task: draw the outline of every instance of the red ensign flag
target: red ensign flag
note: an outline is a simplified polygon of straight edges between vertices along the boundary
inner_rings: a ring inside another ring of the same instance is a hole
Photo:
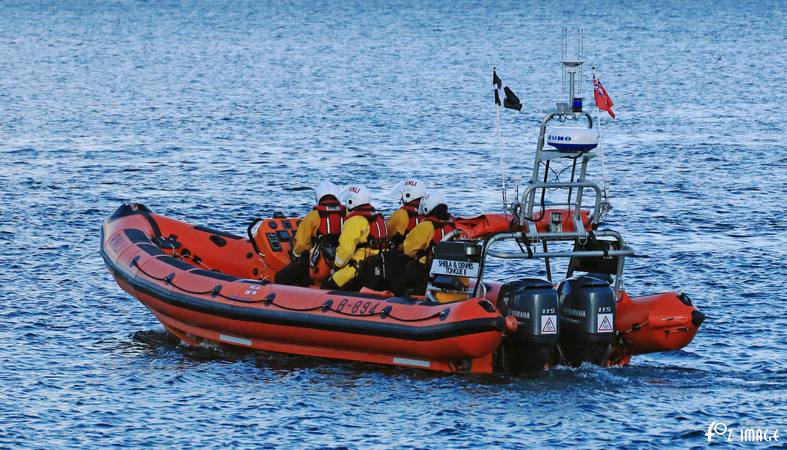
[[[612,111],[612,107],[614,104],[600,81],[595,78],[595,75],[593,78],[594,91],[594,95],[595,103],[598,109],[606,111],[612,118],[616,117],[614,112]]]

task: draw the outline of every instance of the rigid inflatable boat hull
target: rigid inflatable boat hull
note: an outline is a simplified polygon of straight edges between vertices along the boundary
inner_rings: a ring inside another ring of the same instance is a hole
[[[287,242],[279,243],[278,252],[270,245],[262,247],[268,257],[259,259],[249,239],[153,214],[142,205],[122,205],[102,227],[101,255],[120,287],[144,304],[171,333],[187,344],[197,345],[204,341],[259,350],[418,368],[449,372],[489,373],[500,369],[495,363],[509,322],[496,307],[500,284],[485,282],[485,296],[445,305],[384,296],[278,285],[266,281],[286,263]],[[615,330],[619,338],[611,352],[609,364],[625,364],[636,354],[680,348],[690,342],[699,327],[701,314],[685,299],[674,292],[634,299],[623,293],[616,307],[617,315]],[[293,219],[268,219],[265,231],[288,229],[293,236],[298,222]],[[500,227],[493,215],[471,223],[479,233],[482,226]]]
[[[434,370],[451,371],[492,372],[491,356],[500,345],[504,327],[502,318],[492,304],[483,298],[449,305],[415,305],[392,302],[385,298],[354,293],[283,286],[224,275],[211,274],[154,251],[140,237],[141,232],[155,241],[150,229],[125,227],[142,225],[137,219],[126,221],[119,219],[105,224],[106,245],[101,249],[105,261],[121,287],[149,308],[165,327],[186,342],[195,343],[203,340],[255,349],[378,363],[421,367]]]

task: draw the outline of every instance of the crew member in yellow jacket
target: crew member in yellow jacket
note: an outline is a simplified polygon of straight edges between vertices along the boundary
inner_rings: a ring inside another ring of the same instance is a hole
[[[327,181],[322,181],[315,190],[315,199],[317,203],[313,208],[301,221],[295,234],[291,257],[291,262],[277,273],[274,278],[274,283],[301,286],[306,286],[312,283],[312,278],[316,278],[316,271],[310,271],[310,261],[322,257],[328,259],[330,264],[328,267],[333,264],[333,257],[329,255],[328,249],[335,246],[341,231],[345,213],[344,208],[338,200],[339,190],[334,183]]]
[[[448,212],[448,207],[444,194],[439,191],[429,191],[421,200],[418,212],[426,218],[408,233],[402,245],[404,254],[411,259],[404,272],[392,285],[391,290],[395,295],[399,296],[409,293],[417,295],[424,295],[429,275],[429,263],[431,262],[432,250],[444,237],[455,229],[453,219]]]
[[[385,247],[387,243],[387,230],[384,218],[371,204],[371,193],[364,185],[354,185],[346,188],[345,203],[349,213],[346,218],[341,232],[334,262],[334,274],[324,283],[323,288],[334,289],[355,290],[373,283],[370,277],[374,276],[374,270],[368,266],[367,261],[372,256],[379,254]]]
[[[387,222],[388,237],[390,245],[390,251],[385,254],[386,273],[385,273],[388,284],[398,279],[403,273],[410,259],[402,252],[402,245],[408,233],[414,229],[424,218],[418,211],[421,199],[426,193],[426,185],[419,180],[411,178],[404,180],[397,184],[393,191],[398,196],[401,206],[392,214]]]
[[[418,179],[407,179],[397,184],[393,191],[399,196],[401,207],[393,213],[387,222],[388,237],[390,242],[394,248],[400,248],[407,234],[425,218],[418,211],[421,199],[426,193],[426,185]]]

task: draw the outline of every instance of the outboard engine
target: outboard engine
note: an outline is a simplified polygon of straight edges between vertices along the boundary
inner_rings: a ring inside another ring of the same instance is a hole
[[[518,325],[515,333],[509,335],[504,339],[502,356],[499,361],[510,371],[515,373],[545,369],[553,360],[559,339],[558,300],[557,293],[550,282],[539,279],[522,279],[502,285],[498,299],[498,308],[504,316],[509,315],[516,318]]]
[[[613,341],[615,334],[615,302],[614,293],[607,281],[589,276],[579,276],[563,281],[558,287],[560,310],[560,324],[561,328],[560,345],[566,363],[575,366],[585,362],[602,365],[608,357],[608,350]]]

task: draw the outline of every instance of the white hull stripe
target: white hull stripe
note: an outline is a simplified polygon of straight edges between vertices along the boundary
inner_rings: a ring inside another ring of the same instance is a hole
[[[248,339],[231,336],[220,334],[219,336],[219,340],[221,341],[247,346],[251,346],[252,344],[251,340]]]
[[[393,363],[413,366],[429,368],[431,363],[427,361],[412,359],[396,357],[393,358]]]

